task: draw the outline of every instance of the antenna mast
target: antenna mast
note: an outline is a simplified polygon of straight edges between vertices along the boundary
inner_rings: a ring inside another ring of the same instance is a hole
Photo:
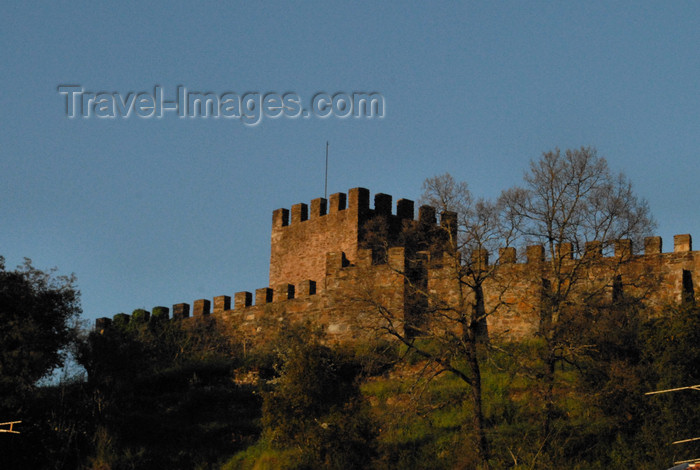
[[[328,198],[327,197],[327,187],[328,167],[328,157],[329,147],[329,143],[327,140],[326,145],[326,150],[325,169],[325,173],[324,194],[324,199]]]

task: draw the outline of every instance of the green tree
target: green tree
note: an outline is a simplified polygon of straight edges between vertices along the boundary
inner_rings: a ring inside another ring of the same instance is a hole
[[[668,308],[664,316],[651,320],[644,325],[641,337],[642,353],[641,360],[647,367],[642,392],[646,392],[692,386],[700,384],[700,350],[697,346],[700,341],[700,308],[688,304]],[[700,393],[696,390],[685,390],[676,392],[643,397],[648,408],[641,419],[636,450],[659,468],[673,461],[697,458],[700,453],[700,442],[691,442],[680,445],[669,445],[674,441],[691,438],[700,437],[695,424],[700,413]]]
[[[30,259],[25,259],[25,263],[12,272],[5,269],[4,257],[0,258],[0,413],[12,418],[20,418],[25,408],[25,400],[36,388],[38,380],[63,364],[67,349],[76,336],[76,322],[81,310],[74,276],[56,276],[53,270],[45,272],[33,267]]]
[[[78,438],[63,432],[66,428],[57,424],[54,418],[61,414],[58,397],[54,393],[55,387],[39,386],[38,381],[64,363],[65,356],[76,336],[76,324],[80,311],[79,296],[73,276],[57,276],[54,269],[47,272],[34,268],[29,259],[14,270],[5,269],[4,258],[0,257],[0,421],[22,420],[17,428],[22,435],[0,434],[0,458],[3,468],[60,468],[76,461],[74,448]]]
[[[307,328],[292,328],[281,334],[276,344],[279,376],[274,380],[274,387],[264,395],[262,420],[264,437],[277,448],[292,448],[301,450],[292,463],[293,468],[359,469],[368,468],[374,454],[376,431],[369,416],[368,405],[361,397],[357,382],[360,365],[346,354],[322,345]]]
[[[212,318],[189,321],[166,320],[161,313],[150,318],[141,310],[136,310],[131,317],[121,314],[114,316],[119,320],[100,331],[93,331],[85,338],[79,349],[78,359],[88,373],[88,385],[91,395],[93,449],[89,464],[96,469],[109,468],[113,469],[210,468],[257,437],[260,403],[252,385],[235,383],[235,369],[242,364],[232,338],[222,332],[219,324]]]

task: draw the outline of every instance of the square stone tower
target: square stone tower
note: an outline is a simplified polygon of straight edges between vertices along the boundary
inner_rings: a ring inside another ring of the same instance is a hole
[[[366,221],[377,216],[385,217],[392,231],[399,231],[403,220],[413,220],[414,212],[414,202],[403,198],[397,202],[397,214],[392,216],[392,196],[380,193],[376,194],[374,200],[374,209],[369,208],[370,192],[364,188],[353,188],[346,193],[336,193],[331,195],[329,199],[319,198],[312,200],[310,210],[308,205],[303,203],[292,205],[291,212],[286,209],[278,209],[273,212],[272,223],[270,268],[270,287],[285,283],[295,284],[308,280],[316,281],[321,287],[326,274],[326,253],[344,253],[348,263],[354,264],[357,260],[357,254],[362,242],[362,230]]]

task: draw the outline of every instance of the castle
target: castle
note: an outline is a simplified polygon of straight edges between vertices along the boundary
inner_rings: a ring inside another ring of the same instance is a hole
[[[322,328],[328,339],[334,342],[352,341],[363,337],[362,319],[370,314],[367,304],[362,302],[360,292],[371,287],[373,296],[388,309],[406,316],[416,314],[415,297],[410,294],[410,287],[418,282],[433,298],[446,299],[454,297],[458,282],[447,272],[440,253],[422,253],[418,262],[401,243],[399,235],[405,224],[413,224],[430,233],[453,229],[454,213],[442,213],[438,224],[435,208],[421,206],[415,219],[414,201],[399,198],[393,213],[392,196],[376,193],[372,209],[369,190],[355,187],[346,193],[332,194],[329,199],[319,198],[312,200],[310,206],[300,202],[289,209],[276,209],[272,216],[271,249],[269,285],[252,292],[236,292],[232,298],[227,295],[195,300],[191,309],[187,302],[172,305],[172,319],[189,321],[207,318],[233,326],[251,342],[264,340],[280,325],[290,322],[308,321]],[[642,288],[645,304],[653,310],[686,301],[694,301],[694,279],[700,272],[700,252],[692,250],[691,235],[675,235],[673,252],[663,252],[661,237],[645,238],[644,254],[633,254],[630,240],[615,241],[613,253],[606,257],[599,242],[589,242],[582,257],[597,257],[596,272],[587,273],[593,283],[602,269],[615,270],[614,283],[603,286],[602,295],[617,296],[623,291],[638,294]],[[482,263],[487,266],[490,254],[510,280],[505,287],[498,288],[486,282],[484,286],[486,304],[500,302],[505,306],[487,318],[488,334],[513,339],[531,336],[537,332],[543,284],[547,282],[549,264],[543,246],[529,246],[520,262],[513,247],[505,247],[497,253],[480,253]],[[387,248],[385,256],[377,257],[366,245],[365,223],[381,218],[387,229],[383,234]],[[557,250],[564,263],[575,261],[571,246],[563,245]],[[643,287],[636,280],[653,277],[653,288]],[[108,317],[96,321],[98,331],[106,327],[112,322]],[[161,313],[167,308],[157,307]]]

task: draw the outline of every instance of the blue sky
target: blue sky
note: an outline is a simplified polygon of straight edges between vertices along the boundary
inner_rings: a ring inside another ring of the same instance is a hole
[[[575,2],[362,3],[308,2],[250,3],[120,2],[117,6],[94,2],[15,2],[4,5],[0,23],[0,106],[0,251],[10,268],[30,256],[38,268],[58,267],[61,273],[76,273],[86,320],[94,318],[254,289],[267,286],[271,210],[323,196],[325,143],[330,140],[329,194],[359,187],[417,200],[424,178],[447,171],[468,183],[475,196],[491,197],[520,182],[530,160],[555,147],[595,146],[615,171],[624,171],[651,206],[667,251],[672,250],[672,235],[685,232],[700,237],[698,163],[700,156],[700,4],[696,2]],[[305,106],[317,92],[378,92],[385,98],[384,118],[265,118],[254,127],[232,119],[179,118],[173,113],[159,118],[66,118],[66,99],[56,88],[70,83],[87,91],[126,94],[152,91],[157,84],[173,99],[180,85],[197,92],[296,92]]]

